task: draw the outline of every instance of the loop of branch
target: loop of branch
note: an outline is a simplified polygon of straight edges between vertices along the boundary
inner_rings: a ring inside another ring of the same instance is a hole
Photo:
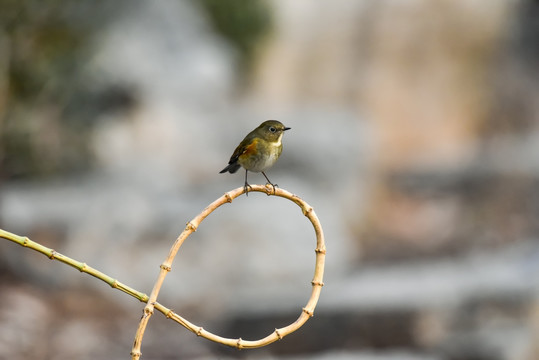
[[[197,229],[201,222],[212,212],[220,206],[226,203],[230,203],[245,192],[243,187],[228,192],[211,204],[192,220],[188,222],[184,230],[176,240],[171,249],[167,258],[160,266],[160,272],[150,296],[132,288],[82,262],[75,260],[56,251],[31,240],[27,237],[17,235],[0,229],[0,237],[41,253],[50,259],[58,261],[105,282],[113,288],[128,294],[142,302],[146,303],[135,337],[134,343],[131,353],[132,359],[139,359],[141,355],[141,344],[146,326],[155,309],[190,330],[198,336],[229,346],[243,349],[260,347],[270,344],[299,329],[313,315],[323,284],[323,277],[326,249],[321,225],[312,207],[300,198],[281,188],[273,188],[269,186],[253,185],[249,188],[249,192],[262,192],[270,196],[277,196],[285,198],[293,202],[301,208],[304,215],[312,222],[316,235],[316,261],[311,295],[305,307],[303,307],[298,319],[288,326],[275,330],[264,338],[257,340],[230,339],[219,336],[191,323],[174,312],[156,301],[166,274],[171,271],[171,264],[180,247],[188,236]]]
[[[144,332],[154,307],[171,319],[177,322],[197,335],[212,341],[240,349],[261,347],[270,344],[299,329],[308,319],[314,315],[314,310],[318,301],[323,282],[323,275],[326,249],[322,227],[312,207],[296,195],[280,188],[271,189],[267,186],[257,185],[251,185],[248,192],[262,192],[270,196],[277,196],[285,198],[293,202],[301,208],[303,214],[312,222],[316,235],[316,259],[314,277],[312,281],[312,292],[307,304],[302,310],[297,320],[288,326],[275,330],[264,338],[252,341],[248,340],[225,338],[214,334],[198,326],[191,323],[177,314],[157,303],[157,298],[165,277],[170,270],[171,265],[180,247],[190,234],[195,231],[203,220],[211,213],[223,204],[230,203],[245,192],[243,187],[228,192],[205,208],[202,212],[189,222],[184,230],[178,237],[171,248],[167,257],[161,266],[161,269],[145,309],[146,316],[141,318],[132,350],[132,359],[137,360],[141,353],[140,349]]]

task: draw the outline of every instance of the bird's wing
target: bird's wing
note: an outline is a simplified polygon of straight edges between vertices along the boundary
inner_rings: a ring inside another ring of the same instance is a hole
[[[236,148],[229,161],[229,164],[235,163],[237,162],[239,157],[243,155],[251,155],[256,153],[257,149],[257,147],[258,139],[254,139],[253,141],[242,141],[242,143]]]

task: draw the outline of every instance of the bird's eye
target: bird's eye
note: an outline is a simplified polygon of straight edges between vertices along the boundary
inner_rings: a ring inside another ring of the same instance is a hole
[[[273,133],[275,133],[277,131],[275,127],[271,126],[270,128],[269,126],[269,131]]]

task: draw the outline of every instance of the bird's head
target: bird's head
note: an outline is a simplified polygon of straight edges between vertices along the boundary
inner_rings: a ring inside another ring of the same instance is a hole
[[[285,127],[282,123],[276,120],[267,120],[262,123],[256,130],[258,136],[267,141],[272,142],[280,142],[284,131],[291,129],[289,127]]]

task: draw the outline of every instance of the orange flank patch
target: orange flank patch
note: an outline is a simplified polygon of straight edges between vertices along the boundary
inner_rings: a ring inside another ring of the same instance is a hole
[[[258,141],[259,140],[255,139],[248,145],[247,145],[243,151],[240,156],[242,157],[247,156],[255,155],[257,152],[257,146],[256,146]]]

